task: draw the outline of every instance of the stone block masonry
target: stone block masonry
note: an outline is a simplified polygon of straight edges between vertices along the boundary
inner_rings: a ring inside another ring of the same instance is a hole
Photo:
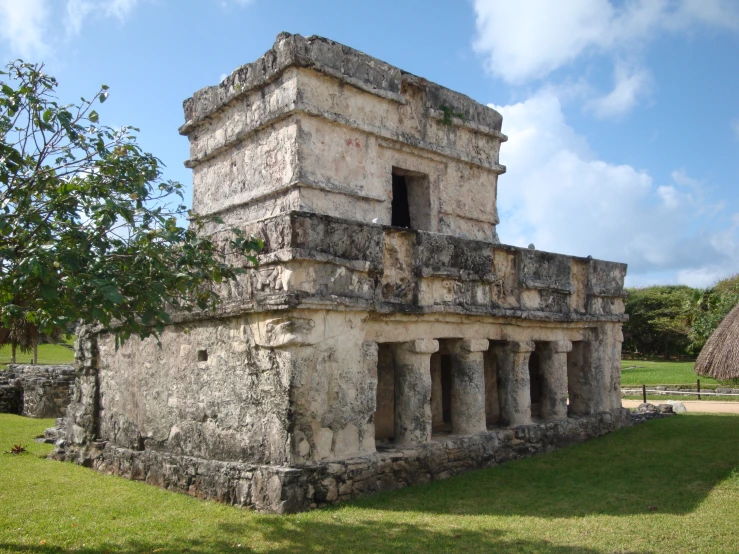
[[[7,371],[0,372],[0,413],[8,413],[37,418],[55,418],[64,416],[73,391],[75,376],[74,365],[32,365],[10,364]]]
[[[428,481],[584,440],[628,424],[629,416],[621,408],[620,375],[625,264],[501,245],[496,232],[500,145],[504,142],[501,114],[460,94],[327,39],[282,33],[265,56],[236,70],[219,85],[199,91],[184,104],[186,122],[179,131],[189,138],[195,212],[220,218],[204,231],[219,241],[230,225],[261,238],[265,245],[255,269],[236,256],[228,262],[247,269],[237,280],[221,285],[222,305],[214,312],[176,313],[157,341],[131,339],[117,349],[113,335],[104,328],[84,328],[78,333],[75,392],[67,411],[65,437],[53,456],[198,496],[278,512],[307,509],[364,493]]]

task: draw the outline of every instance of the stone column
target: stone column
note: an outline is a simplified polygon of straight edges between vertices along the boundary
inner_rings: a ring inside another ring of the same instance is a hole
[[[565,419],[567,415],[567,353],[572,350],[572,343],[566,340],[544,343],[544,347],[540,353],[540,365],[542,380],[541,417],[545,420],[552,420]]]
[[[488,348],[489,344],[487,340],[474,339],[476,340],[465,339],[452,342],[451,406],[452,434],[468,435],[486,432],[484,365],[484,353]]]
[[[596,413],[594,398],[594,383],[591,342],[586,341],[579,341],[573,344],[572,353],[568,360],[568,375],[569,415],[587,415]]]
[[[394,344],[393,350],[395,365],[395,407],[394,438],[395,444],[402,444],[425,443],[431,440],[432,418],[430,401],[431,395],[431,385],[430,362],[431,355],[439,350],[439,342],[429,338]]]
[[[536,347],[532,341],[509,342],[503,349],[502,356],[498,357],[502,362],[499,367],[499,394],[501,413],[501,424],[508,426],[531,425],[531,408],[529,362],[530,355]]]

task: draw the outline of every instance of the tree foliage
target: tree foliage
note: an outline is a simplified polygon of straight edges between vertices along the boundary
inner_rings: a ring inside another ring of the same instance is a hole
[[[685,286],[654,286],[642,288],[631,288],[626,303],[626,312],[631,319],[624,326],[624,351],[652,356],[697,356],[707,340],[722,320],[739,302],[739,276],[734,276],[706,289],[696,289]]]
[[[0,76],[0,136],[0,326],[10,338],[30,327],[48,335],[77,321],[110,325],[121,341],[133,334],[143,337],[159,333],[170,319],[170,311],[214,308],[219,300],[215,284],[234,277],[255,260],[254,253],[262,246],[258,240],[233,229],[224,240],[211,240],[202,231],[208,221],[185,209],[182,184],[162,178],[162,161],[138,147],[135,127],[114,128],[102,125],[96,108],[108,99],[108,87],[103,85],[92,97],[75,104],[60,104],[55,95],[57,80],[43,72],[43,66],[18,61],[8,65]],[[227,259],[239,259],[238,265],[225,263]]]
[[[684,355],[689,342],[688,335],[691,325],[691,313],[689,307],[693,292],[692,288],[685,286],[655,286],[637,289],[629,289],[626,304],[626,312],[631,319],[624,326],[624,349],[636,353],[652,355]]]
[[[713,332],[730,311],[739,303],[739,275],[718,282],[713,288],[698,292],[693,321],[689,335],[690,340],[689,351],[697,355]]]

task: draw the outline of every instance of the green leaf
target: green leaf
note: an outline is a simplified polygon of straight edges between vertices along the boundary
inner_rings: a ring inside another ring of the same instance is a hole
[[[88,115],[88,119],[92,122],[94,123],[98,123],[99,119],[98,113],[96,111],[92,110]]]

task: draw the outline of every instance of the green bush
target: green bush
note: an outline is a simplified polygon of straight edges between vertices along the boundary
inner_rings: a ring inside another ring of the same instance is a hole
[[[697,356],[707,340],[723,319],[739,302],[739,274],[732,277],[725,279],[706,289],[696,289],[682,285],[656,286],[628,289],[628,296],[625,307],[630,319],[624,326],[624,352],[649,357],[653,356],[672,357]]]

